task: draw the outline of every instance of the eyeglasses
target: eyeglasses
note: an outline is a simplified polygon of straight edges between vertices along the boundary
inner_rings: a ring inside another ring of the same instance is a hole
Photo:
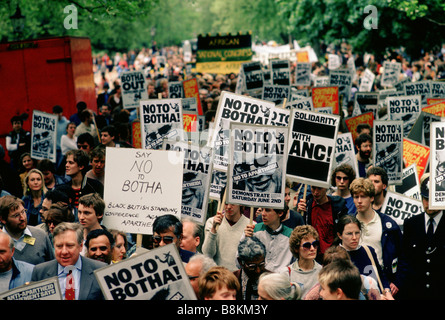
[[[174,238],[171,236],[162,236],[164,237],[158,236],[153,236],[153,238],[154,242],[159,243],[162,241],[166,244],[169,244],[173,242]]]
[[[306,242],[300,245],[305,249],[310,250],[313,245],[314,249],[318,249],[318,248],[320,244],[321,243],[317,240],[316,240],[311,243],[312,242]]]
[[[248,264],[243,265],[248,269],[248,270],[253,271],[257,269],[258,268],[263,269],[265,265],[265,261],[261,262],[257,264],[254,263]]]
[[[11,218],[16,219],[20,218],[23,214],[24,215],[26,216],[27,214],[27,210],[25,209],[24,208],[21,212],[11,215]]]
[[[345,176],[347,177],[336,176],[336,180],[340,181],[344,180],[342,181],[348,181],[349,179],[349,177]]]
[[[200,276],[192,276],[188,275],[189,280],[193,280],[198,278]]]

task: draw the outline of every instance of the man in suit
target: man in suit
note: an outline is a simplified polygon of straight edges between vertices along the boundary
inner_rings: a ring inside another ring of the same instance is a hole
[[[422,178],[421,185],[421,193],[424,212],[404,220],[403,228],[402,249],[402,253],[399,259],[397,275],[397,285],[400,290],[394,299],[411,299],[440,300],[445,299],[445,292],[443,289],[445,286],[445,247],[445,228],[442,210],[433,210],[429,208],[429,173]]]
[[[69,289],[74,288],[74,296],[75,300],[103,300],[103,295],[99,285],[94,274],[94,270],[107,266],[107,264],[102,262],[83,257],[80,255],[83,245],[83,228],[80,224],[76,223],[63,222],[56,227],[53,232],[55,253],[56,259],[48,262],[42,263],[36,266],[32,275],[32,281],[38,281],[57,276],[59,280],[61,291],[64,299],[68,299]],[[67,278],[72,277],[73,281],[67,287]]]

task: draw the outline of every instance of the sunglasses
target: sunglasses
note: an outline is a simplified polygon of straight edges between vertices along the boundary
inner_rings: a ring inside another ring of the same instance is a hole
[[[349,177],[344,177],[336,176],[336,180],[341,181],[341,180],[346,181],[350,180],[349,179]]]
[[[306,242],[300,245],[305,249],[310,250],[313,245],[314,249],[318,249],[318,248],[320,244],[321,243],[317,240],[316,240],[311,243],[312,242]]]
[[[173,242],[174,238],[171,236],[163,236],[163,237],[156,235],[158,236],[153,236],[153,238],[154,242],[159,243],[162,241],[166,244],[171,244]]]

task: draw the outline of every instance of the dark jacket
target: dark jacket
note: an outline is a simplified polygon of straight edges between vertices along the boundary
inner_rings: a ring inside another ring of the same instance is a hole
[[[342,216],[348,213],[348,208],[346,207],[346,203],[344,199],[343,198],[339,196],[328,195],[326,196],[330,199],[331,203],[333,218],[334,225],[338,224],[338,219]],[[312,208],[313,198],[312,194],[308,194],[307,197],[307,212],[303,214],[303,218],[306,224],[311,225],[311,214]]]
[[[398,266],[396,284],[400,290],[395,297],[401,299],[414,299],[441,300],[445,299],[445,258],[445,224],[444,217],[441,218],[433,237],[433,244],[429,246],[426,240],[425,219],[424,212],[404,220],[402,243],[402,248]]]

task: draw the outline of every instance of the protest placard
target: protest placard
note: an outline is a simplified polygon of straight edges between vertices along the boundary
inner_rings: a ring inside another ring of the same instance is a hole
[[[330,176],[332,168],[335,162],[335,146],[340,120],[339,115],[333,115],[323,114],[306,110],[292,109],[290,119],[289,127],[288,158],[286,174],[289,179],[311,185],[325,188],[329,188],[330,184]]]
[[[289,86],[291,85],[291,80],[290,61],[287,59],[283,60],[271,60],[270,63],[270,70],[269,74],[270,84],[274,85]],[[265,81],[266,83],[266,79],[264,79]]]
[[[335,151],[335,168],[342,164],[347,164],[351,166],[354,170],[357,175],[359,174],[357,159],[355,153],[355,146],[354,141],[350,132],[347,132],[342,134],[338,134],[336,142]]]
[[[375,76],[375,75],[370,69],[366,68],[364,72],[363,72],[361,76],[361,80],[359,88],[359,91],[364,92],[370,92],[372,89],[374,84]]]
[[[425,112],[424,109],[429,107],[424,107],[421,112],[410,131],[407,137],[408,138],[419,143],[423,144],[428,147],[430,146],[430,128],[432,122],[440,122],[442,118],[440,115],[436,115],[428,112]]]
[[[186,80],[182,81],[184,98],[195,98],[197,103],[198,113],[198,115],[204,115],[202,108],[201,99],[200,99],[198,82],[196,78]]]
[[[429,98],[425,99],[427,100],[427,105],[435,104],[436,103],[441,102],[445,102],[445,98]]]
[[[94,273],[106,300],[196,300],[196,296],[191,285],[183,264],[179,255],[176,245],[172,243],[165,246],[159,247],[114,264],[95,270]]]
[[[198,107],[196,97],[193,97],[189,98],[183,98],[181,99],[182,103],[182,107],[183,113],[191,113],[198,114]]]
[[[183,113],[183,118],[184,140],[187,141],[198,141],[199,138],[198,133],[199,135],[198,127],[199,123],[198,122],[198,117],[197,113],[190,112],[188,113]]]
[[[183,87],[182,81],[169,81],[168,84],[168,97],[171,98],[184,98]]]
[[[361,114],[366,113],[370,111],[374,111],[377,106],[378,106],[379,102],[379,93],[377,92],[356,92],[354,96],[355,105],[357,105],[359,110],[358,114]],[[376,118],[375,115],[374,118]]]
[[[131,125],[132,139],[131,139],[133,147],[138,149],[142,148],[141,133],[141,128],[139,119],[135,120],[131,123]]]
[[[226,187],[227,179],[227,172],[223,171],[215,170],[213,170],[209,193],[209,199],[220,201],[221,197],[222,190]]]
[[[336,54],[328,54],[328,68],[329,70],[333,70],[338,69],[341,65],[342,64],[340,56],[339,56]]]
[[[297,62],[295,68],[295,85],[300,86],[310,86],[311,84],[311,63],[307,62]]]
[[[314,82],[313,87],[325,87],[329,86],[329,76],[315,76],[313,82]]]
[[[339,88],[336,86],[331,86],[327,87],[312,87],[312,97],[314,109],[322,107],[331,107],[333,114],[338,115],[339,113]]]
[[[383,66],[383,72],[381,78],[380,85],[383,87],[387,87],[394,86],[394,84],[398,82],[398,79],[401,72],[401,67],[402,69],[401,63],[397,62],[384,61]]]
[[[421,95],[412,95],[410,96],[405,96],[387,97],[386,102],[389,118],[389,120],[399,120],[403,122],[403,127],[404,137],[408,136],[417,119],[421,112]]]
[[[305,110],[315,111],[314,108],[313,104],[312,97],[302,97],[301,99],[295,100],[287,101],[285,107],[287,109],[295,109],[293,108]]]
[[[124,148],[114,148],[106,147],[106,163],[105,178],[107,182],[104,187],[104,200],[106,204],[103,223],[108,229],[115,229],[130,233],[141,234],[152,234],[152,224],[156,217],[166,214],[172,214],[180,218],[181,214],[183,167],[184,158],[183,154],[177,151],[151,150]]]
[[[426,104],[426,97],[432,96],[431,95],[431,86],[429,81],[423,80],[424,81],[408,82],[407,82],[403,84],[405,95],[420,95],[422,99],[422,104]]]
[[[266,101],[242,95],[235,94],[227,91],[223,91],[219,100],[215,120],[215,128],[211,138],[209,140],[209,146],[214,148],[214,168],[221,171],[226,171],[228,166],[229,157],[228,150],[230,130],[230,122],[236,122],[249,124],[268,125],[272,109],[276,105],[272,102]]]
[[[276,103],[274,104],[279,104],[283,102],[285,99],[288,100],[290,95],[290,86],[280,85],[265,85],[263,86],[262,95],[262,100],[270,101]]]
[[[422,108],[422,111],[432,114],[437,115],[443,117],[445,117],[445,101],[441,101],[430,105],[428,105]]]
[[[141,100],[148,100],[148,94],[146,80],[143,72],[139,71],[125,71],[120,76],[122,95],[123,106],[125,109],[136,108],[138,107]]]
[[[182,218],[189,217],[200,225],[204,225],[206,217],[210,182],[212,174],[213,154],[213,149],[208,147],[201,147],[196,144],[192,144],[184,142],[170,141],[165,140],[163,147],[164,150],[174,150],[184,153],[183,175],[182,194],[182,207],[181,212]]]
[[[252,61],[254,62],[243,63],[242,68],[244,76],[244,89],[250,96],[254,97],[261,96],[264,83],[262,67],[260,61]]]
[[[420,180],[418,176],[417,168],[415,162],[413,164],[403,169],[402,173],[403,177],[402,180],[402,184],[395,186],[395,192],[399,193],[412,198],[419,200],[421,200],[420,187]]]
[[[290,109],[285,108],[276,106],[273,106],[270,121],[270,125],[279,126],[288,126],[289,121]]]
[[[284,208],[284,195],[287,153],[288,127],[280,126],[264,126],[236,123],[231,123],[230,157],[232,160],[229,164],[227,173],[228,181],[228,190],[227,197],[229,203],[244,205],[252,207],[257,206],[282,209]]]
[[[399,227],[403,228],[403,224],[404,220],[423,212],[423,205],[421,201],[398,193],[394,192],[388,190],[386,194],[384,202],[381,209],[381,213],[385,214],[391,217],[399,226]]]
[[[374,120],[374,116],[373,112],[368,112],[363,114],[362,114],[352,117],[345,119],[345,123],[349,131],[352,135],[353,140],[354,142],[358,135],[357,132],[357,126],[362,123],[364,123],[369,124],[372,129]]]
[[[431,173],[430,182],[429,207],[431,209],[445,209],[445,122],[433,122],[431,125],[430,139],[431,143],[430,150],[430,175]]]
[[[142,139],[142,149],[161,149],[162,147],[163,139],[167,138],[171,140],[177,139],[184,140],[182,105],[182,99],[150,99],[140,102],[141,135]]]
[[[389,184],[398,185],[402,183],[403,157],[403,121],[389,121],[377,120],[373,122],[373,162],[375,166],[384,168],[388,175]]]
[[[62,294],[60,288],[58,277],[52,277],[44,280],[31,282],[28,284],[23,285],[2,293],[0,296],[0,300],[29,300],[27,301],[36,300],[62,300]]]
[[[298,89],[298,86],[292,85],[291,86],[291,95],[290,100],[298,100],[306,97],[310,97],[309,90],[306,88]]]
[[[335,70],[331,70],[329,74],[329,86],[337,86],[339,89],[339,97],[342,102],[342,106],[345,107],[350,99],[350,95],[352,86],[352,75],[351,70],[347,69],[339,69]]]
[[[431,97],[434,98],[445,98],[445,82],[443,81],[430,81],[431,91]]]
[[[56,161],[56,149],[57,127],[57,121],[58,123],[57,115],[51,114],[36,110],[33,110],[32,126],[31,139],[31,157],[37,160],[48,159],[55,163]]]
[[[408,138],[403,138],[403,157],[406,167],[409,167],[414,164],[416,165],[417,173],[419,180],[423,175],[429,163],[430,148],[429,147]]]

